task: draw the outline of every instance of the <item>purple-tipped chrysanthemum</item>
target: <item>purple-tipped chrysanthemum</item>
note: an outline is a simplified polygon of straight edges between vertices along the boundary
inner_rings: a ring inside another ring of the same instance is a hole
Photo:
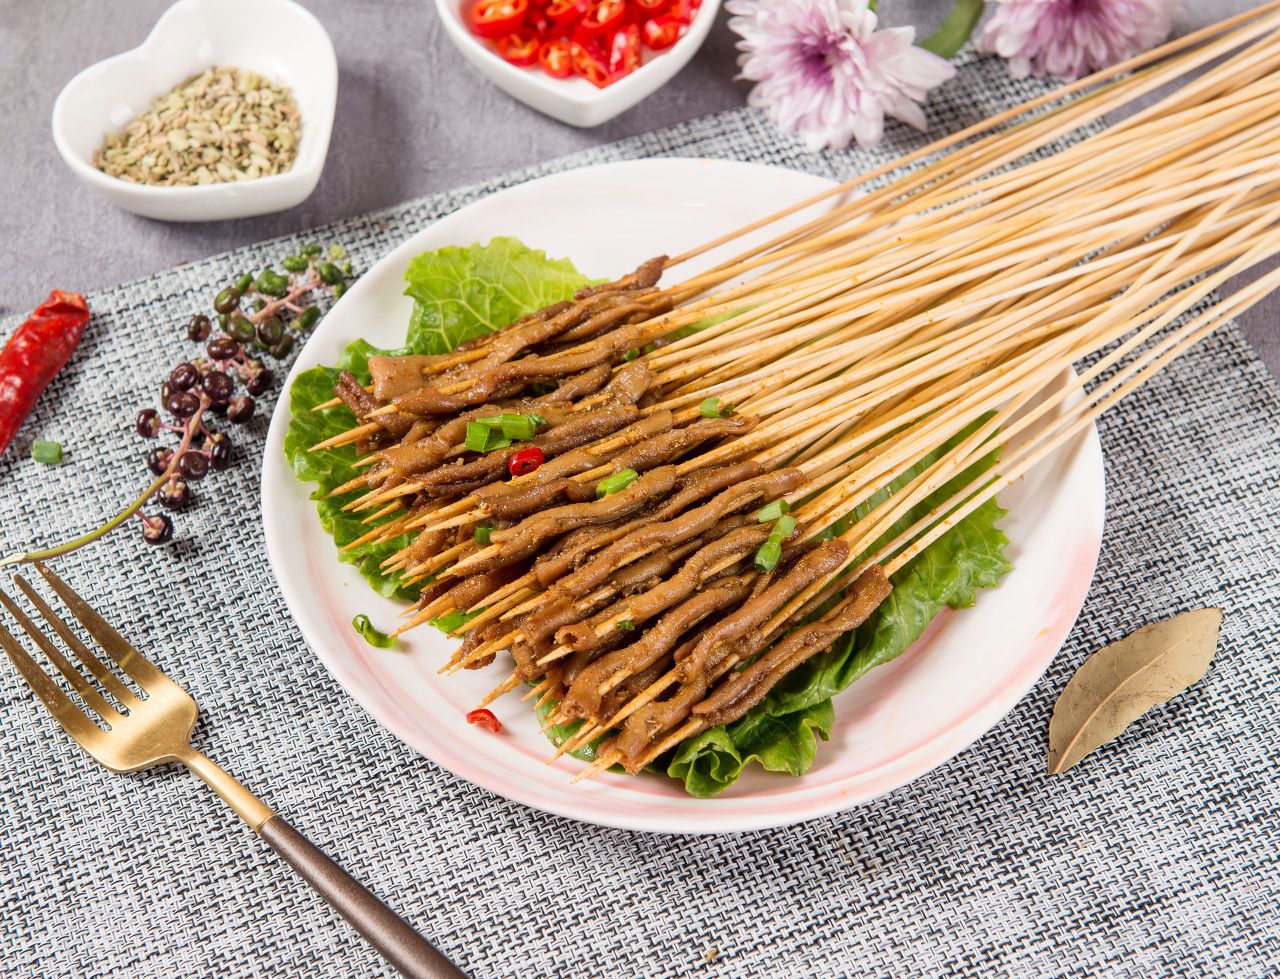
[[[1006,58],[1013,77],[1053,75],[1070,81],[1143,52],[1169,37],[1174,0],[996,0],[995,9],[981,31],[978,47]]]
[[[749,95],[750,104],[759,108],[781,129],[798,133],[812,152],[827,147],[844,148],[853,140],[865,148],[880,141],[886,114],[922,130],[927,126],[919,105],[931,89],[955,75],[951,63],[913,44],[914,28],[877,29],[877,18],[866,0],[730,0],[724,5],[733,16],[729,26],[743,38],[738,44],[742,76],[757,83]]]

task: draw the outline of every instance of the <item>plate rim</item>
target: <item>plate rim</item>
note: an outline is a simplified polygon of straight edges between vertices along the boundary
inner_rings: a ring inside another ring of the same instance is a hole
[[[501,778],[486,778],[484,768],[464,773],[420,747],[373,698],[339,656],[314,637],[307,625],[309,616],[298,611],[303,602],[290,578],[281,572],[285,565],[281,529],[272,512],[278,485],[297,480],[283,455],[283,441],[289,419],[289,392],[297,375],[312,366],[305,354],[306,343],[283,381],[264,441],[260,509],[270,568],[290,614],[312,653],[345,692],[397,740],[434,765],[475,786],[512,801],[563,818],[629,831],[700,835],[742,832],[779,828],[827,816],[875,801],[930,773],[990,732],[1037,683],[1054,659],[1082,610],[1099,559],[1105,518],[1105,473],[1097,426],[1091,422],[1075,445],[1084,465],[1096,469],[1090,508],[1097,516],[1096,540],[1087,559],[1088,571],[1067,602],[1075,610],[1054,628],[1042,630],[1040,646],[1053,648],[1027,678],[978,707],[960,740],[947,737],[957,724],[905,753],[926,756],[912,774],[888,784],[880,791],[847,798],[836,792],[830,802],[785,815],[720,811],[712,825],[696,824],[672,830],[667,814],[651,819],[643,811],[631,811],[626,818],[603,814],[583,814],[575,805],[576,796],[566,783],[562,805],[558,798],[532,800]],[[452,211],[405,237],[372,265],[339,302],[349,304],[359,299],[361,286],[373,271],[396,261],[402,264],[425,247],[444,247],[415,244],[480,203],[512,194],[528,194],[531,188],[591,171],[660,169],[694,164],[777,173],[811,181],[815,192],[836,184],[827,178],[770,164],[694,157],[667,157],[599,163],[545,175],[487,194]],[[313,507],[308,507],[317,530],[321,530]],[[698,800],[714,810],[716,799]],[[309,341],[322,331],[327,315]],[[334,553],[334,567],[341,567]]]

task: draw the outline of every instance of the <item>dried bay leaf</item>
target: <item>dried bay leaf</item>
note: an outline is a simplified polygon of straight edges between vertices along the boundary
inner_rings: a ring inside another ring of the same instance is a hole
[[[1222,609],[1210,608],[1188,611],[1173,618],[1144,627],[1091,655],[1070,679],[1057,700],[1049,726],[1048,774],[1064,773],[1097,748],[1116,737],[1145,712],[1182,692],[1204,675],[1214,655],[1222,619]]]

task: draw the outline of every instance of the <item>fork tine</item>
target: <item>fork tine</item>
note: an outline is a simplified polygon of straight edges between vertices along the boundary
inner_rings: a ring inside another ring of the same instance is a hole
[[[107,702],[85,677],[62,653],[9,596],[5,591],[0,591],[0,602],[44,652],[46,656],[62,674],[90,708],[109,723],[122,716]],[[17,582],[30,597],[31,593],[29,585],[20,577],[14,576]]]
[[[63,729],[87,749],[89,740],[103,733],[66,695],[40,667],[4,626],[0,624],[0,642],[12,663],[38,698]]]
[[[62,599],[77,619],[97,641],[102,648],[122,669],[145,689],[150,685],[168,684],[172,682],[114,629],[66,583],[42,563],[36,562],[35,566]]]

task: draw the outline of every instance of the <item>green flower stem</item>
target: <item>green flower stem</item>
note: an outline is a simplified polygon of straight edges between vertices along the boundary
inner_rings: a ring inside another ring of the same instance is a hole
[[[985,10],[985,0],[956,0],[954,7],[935,33],[921,42],[919,46],[949,60],[965,45]]]

